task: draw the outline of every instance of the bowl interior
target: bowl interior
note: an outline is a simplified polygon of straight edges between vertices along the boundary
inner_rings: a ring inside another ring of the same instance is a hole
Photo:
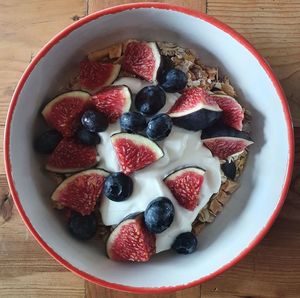
[[[127,286],[140,287],[158,287],[183,285],[211,274],[232,261],[248,246],[266,225],[279,201],[286,176],[289,153],[287,125],[280,100],[271,80],[253,55],[237,41],[220,29],[198,18],[176,11],[153,8],[139,8],[98,17],[67,34],[49,50],[47,54],[41,58],[30,74],[20,94],[13,115],[11,124],[9,153],[14,183],[22,206],[33,227],[44,241],[62,258],[80,270],[102,280]],[[242,104],[252,112],[253,120],[253,128],[252,137],[256,143],[251,146],[247,167],[240,180],[240,187],[222,213],[217,217],[216,221],[205,229],[199,238],[199,249],[194,254],[186,256],[175,255],[169,252],[157,255],[148,264],[127,264],[112,262],[106,258],[103,246],[96,240],[86,243],[81,243],[71,238],[58,214],[52,207],[49,198],[54,186],[47,174],[42,169],[42,162],[32,149],[32,138],[44,125],[39,113],[41,109],[49,99],[59,93],[67,80],[69,70],[75,66],[87,52],[128,38],[174,42],[184,47],[194,49],[205,64],[220,67],[222,73],[227,74],[237,88]]]

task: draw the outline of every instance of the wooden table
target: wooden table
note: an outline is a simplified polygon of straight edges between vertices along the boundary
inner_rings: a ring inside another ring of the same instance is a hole
[[[146,295],[145,297],[183,298],[230,297],[300,297],[300,97],[300,0],[202,0],[175,0],[167,2],[184,6],[205,12],[227,23],[245,36],[269,62],[282,83],[289,101],[295,127],[296,145],[296,156],[294,174],[288,198],[276,222],[266,237],[245,259],[222,275],[199,286],[176,293],[157,295]],[[138,296],[105,289],[87,282],[66,270],[50,257],[35,241],[22,222],[10,199],[4,196],[8,191],[4,170],[3,159],[0,158],[0,297],[74,297],[129,298]],[[26,66],[44,43],[67,25],[92,12],[106,7],[129,2],[125,0],[22,0],[0,0],[0,7],[0,131],[0,136],[3,137],[6,113],[15,86]],[[3,147],[1,141],[0,151],[2,155]]]

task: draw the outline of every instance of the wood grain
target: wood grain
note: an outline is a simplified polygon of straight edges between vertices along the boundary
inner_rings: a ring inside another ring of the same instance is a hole
[[[300,297],[300,127],[295,130],[296,140],[296,159],[292,185],[286,202],[275,224],[265,238],[245,259],[222,275],[200,286],[174,293],[158,295],[145,295],[146,298],[183,298],[272,297]],[[174,0],[165,2],[181,5],[208,13],[227,23],[249,39],[272,66],[283,84],[290,103],[295,126],[300,126],[299,90],[300,68],[300,0],[251,0],[210,0],[206,1],[188,0]],[[88,13],[107,7],[133,1],[115,0],[55,0],[49,1],[43,0],[0,1],[0,121],[0,154],[3,154],[3,133],[6,114],[11,96],[19,78],[31,59],[45,42],[64,27]],[[135,295],[109,290],[84,281],[66,270],[49,256],[35,241],[22,222],[14,207],[11,219],[5,222],[0,207],[0,297],[79,297],[126,298],[141,297],[141,295]],[[3,159],[0,158],[0,194],[8,191],[4,170]]]
[[[204,12],[206,12],[206,0],[185,0],[187,1],[182,0],[158,1],[132,0],[134,1],[126,0],[105,0],[101,1],[97,0],[89,0],[88,3],[89,3],[88,8],[88,12],[91,13],[105,8],[123,4],[141,2],[159,2],[166,3],[183,6],[188,8],[193,9]]]
[[[1,34],[0,53],[0,75],[1,79],[0,90],[0,125],[4,125],[6,113],[11,96],[16,85],[24,70],[32,58],[43,45],[58,32],[73,21],[74,16],[82,16],[86,14],[86,5],[84,0],[69,0],[65,1],[55,0],[48,1],[44,0],[30,0],[24,1],[10,0],[0,2],[0,30]]]
[[[158,294],[151,294],[139,295],[120,292],[107,289],[100,287],[96,287],[91,284],[87,284],[86,287],[86,297],[89,298],[99,297],[108,298],[136,298],[140,296],[144,298],[195,298],[202,297],[201,294],[201,286],[195,287],[174,293]]]
[[[0,2],[0,80],[0,155],[3,156],[3,139],[4,125],[8,106],[14,89],[21,75],[33,56],[51,37],[73,21],[73,16],[83,16],[86,12],[86,3],[82,0],[74,0],[62,1],[56,0],[48,1],[44,0],[26,1],[11,0]],[[84,284],[83,280],[66,270],[49,256],[38,244],[26,228],[14,207],[12,215],[9,221],[4,223],[0,209],[0,297],[80,297],[84,297]],[[4,170],[3,158],[0,158],[0,184],[1,194],[8,191]]]
[[[4,124],[0,125],[0,156],[2,157],[3,155],[3,148],[2,144],[4,132]],[[0,174],[4,174],[4,160],[3,158],[0,158]],[[2,120],[0,116],[0,121]],[[1,83],[0,85],[1,87]],[[4,119],[3,121],[5,121]]]
[[[15,208],[13,208],[13,213],[11,219],[4,223],[0,219],[0,297],[45,297],[43,296],[53,297],[57,296],[64,297],[83,297],[84,293],[84,284],[83,280],[68,271],[50,257],[37,243],[26,228]],[[4,180],[3,174],[0,176],[1,186]]]

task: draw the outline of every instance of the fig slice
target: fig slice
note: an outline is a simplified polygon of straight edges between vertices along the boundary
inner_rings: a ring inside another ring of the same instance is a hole
[[[48,158],[46,164],[46,169],[49,171],[59,173],[67,173],[78,172],[82,170],[90,168],[98,163],[97,149],[93,146],[89,146],[81,144],[72,138],[64,138],[57,146],[52,153]]]
[[[78,173],[69,177],[62,182],[56,189],[52,194],[51,198],[55,203],[55,205],[62,207],[66,207],[83,215],[89,215],[95,208],[97,200],[99,199],[102,191],[105,178],[109,173],[101,169],[90,169]]]
[[[82,60],[80,64],[79,82],[80,82],[81,89],[93,94],[99,91],[103,87],[111,85],[115,80],[118,76],[121,68],[120,64],[105,63],[97,61]]]
[[[169,116],[172,118],[174,125],[178,126],[187,130],[196,131],[204,129],[214,124],[222,115],[222,111],[215,101],[210,97],[207,91],[199,87],[196,87],[185,90],[168,112]]]
[[[184,208],[188,210],[192,211],[198,206],[200,197],[200,193],[201,189],[204,179],[205,171],[199,167],[195,166],[189,166],[176,170],[167,176],[164,180],[164,182],[171,192],[179,204]]]
[[[201,138],[204,145],[211,151],[213,155],[218,157],[224,160],[233,155],[243,151],[247,147],[253,143],[253,142],[249,135],[245,132],[237,130],[228,126],[215,125],[206,129],[202,131]]]
[[[43,110],[42,114],[46,121],[49,126],[56,129],[58,131],[64,136],[68,137],[72,136],[80,125],[80,119],[83,113],[87,107],[90,101],[90,96],[88,93],[81,91],[72,91],[60,95],[56,97],[47,104]]]
[[[147,81],[155,83],[156,82],[157,74],[161,61],[161,57],[157,46],[155,42],[135,41],[129,41],[126,45],[122,67],[127,73],[133,74]]]
[[[161,148],[154,142],[143,136],[137,134],[121,133],[117,133],[111,136],[111,140],[116,153],[119,164],[122,172],[128,175],[149,165],[161,158],[162,158],[164,154]]]
[[[221,119],[223,123],[237,130],[241,131],[243,126],[244,113],[243,109],[239,103],[232,97],[228,95],[218,94],[213,94],[215,95],[211,95],[211,97],[219,106],[222,110],[223,111]]]
[[[116,261],[146,262],[155,254],[156,246],[156,239],[155,235],[148,231],[144,223],[143,214],[140,214],[132,218],[131,216],[124,220],[113,230],[108,239],[106,243],[106,252],[109,258]]]
[[[104,113],[107,117],[110,123],[116,122],[120,116],[124,113],[129,111],[131,104],[131,93],[128,87],[123,85],[116,85],[114,86],[106,87],[96,94],[92,96],[92,102],[96,109],[100,112]]]

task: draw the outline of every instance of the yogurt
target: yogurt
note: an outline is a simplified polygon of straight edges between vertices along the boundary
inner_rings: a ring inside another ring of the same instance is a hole
[[[130,214],[138,212],[143,212],[151,201],[161,196],[165,196],[171,200],[175,209],[175,213],[174,220],[169,228],[163,232],[156,235],[156,253],[169,249],[177,236],[181,233],[191,231],[193,222],[202,208],[206,205],[213,194],[218,192],[221,184],[221,177],[220,164],[218,158],[213,157],[210,151],[202,144],[199,132],[192,132],[174,126],[168,138],[156,143],[162,148],[164,155],[161,159],[131,175],[134,185],[134,189],[130,198],[122,202],[115,202],[104,197],[99,207],[104,225],[116,225],[120,223],[124,217]],[[184,166],[198,166],[205,170],[204,182],[203,182],[200,195],[199,205],[192,211],[187,210],[179,205],[170,191],[163,182],[163,178],[176,169]],[[117,159],[110,138],[113,133],[120,132],[119,122],[113,125],[110,125],[107,131],[100,133],[102,140],[101,144],[97,148],[100,155],[102,157],[101,166],[109,171],[115,172],[120,171]],[[127,85],[134,95],[144,87],[151,84],[134,78],[121,78],[114,83],[114,85]],[[160,112],[167,112],[181,94],[175,93],[167,93],[166,100],[166,104]]]

